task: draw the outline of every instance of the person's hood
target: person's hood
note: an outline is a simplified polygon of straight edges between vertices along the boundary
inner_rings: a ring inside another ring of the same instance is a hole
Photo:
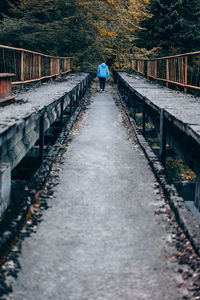
[[[100,65],[104,68],[107,66],[105,65],[107,64],[103,63]]]

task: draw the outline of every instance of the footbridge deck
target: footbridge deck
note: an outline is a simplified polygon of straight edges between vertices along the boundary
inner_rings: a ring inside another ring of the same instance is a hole
[[[187,290],[187,282],[184,278],[191,269],[186,263],[182,266],[176,258],[179,229],[175,222],[170,217],[169,208],[159,190],[159,186],[143,153],[140,148],[119,100],[116,89],[108,85],[105,92],[99,93],[95,80],[91,93],[88,93],[87,104],[83,113],[73,129],[69,138],[63,145],[63,152],[54,164],[46,185],[39,197],[39,201],[33,210],[32,217],[42,214],[42,222],[36,226],[34,221],[29,219],[29,225],[24,227],[22,234],[27,235],[33,230],[29,237],[16,244],[14,257],[4,264],[4,273],[6,280],[4,287],[10,286],[9,299],[21,300],[44,299],[106,299],[133,300],[131,299],[180,300],[192,296],[191,291]],[[45,202],[49,208],[45,211],[39,213]]]
[[[199,226],[179,196],[173,192],[183,223],[181,227],[167,201],[165,195],[148,162],[138,142],[138,133],[131,125],[127,108],[136,119],[142,116],[142,132],[144,136],[148,134],[147,122],[149,117],[161,133],[161,152],[163,156],[167,136],[168,141],[179,149],[179,134],[181,143],[186,134],[192,143],[198,147],[198,141],[186,130],[190,124],[172,114],[170,102],[175,94],[181,99],[181,94],[160,88],[168,104],[163,103],[159,96],[153,101],[153,95],[161,95],[156,86],[137,77],[122,73],[115,74],[122,102],[114,85],[110,84],[106,86],[106,91],[100,93],[96,79],[92,87],[85,97],[84,108],[70,135],[66,135],[66,127],[61,133],[63,142],[57,141],[54,147],[59,149],[51,165],[51,170],[42,188],[37,185],[44,173],[34,175],[33,183],[28,188],[24,196],[25,200],[32,199],[31,207],[25,217],[26,222],[20,225],[17,234],[17,240],[13,238],[6,245],[6,258],[2,260],[0,290],[3,296],[16,300],[35,299],[116,299],[127,300],[137,299],[172,300],[191,299],[199,295],[199,259],[200,247]],[[81,98],[85,93],[92,78],[87,74],[82,74],[63,82],[49,84],[29,93],[22,92],[17,100],[16,120],[10,117],[14,109],[12,105],[6,108],[2,123],[1,142],[6,147],[9,160],[10,170],[16,165],[15,160],[23,152],[25,156],[37,140],[41,154],[44,146],[44,137],[54,122],[61,123],[78,110]],[[11,226],[0,236],[1,244],[10,236],[17,221],[15,219]],[[192,103],[198,103],[198,99],[188,96]],[[148,90],[151,90],[152,99],[148,99]],[[45,92],[45,104],[41,101]],[[188,240],[188,219],[190,228]],[[160,162],[158,167],[164,172]]]

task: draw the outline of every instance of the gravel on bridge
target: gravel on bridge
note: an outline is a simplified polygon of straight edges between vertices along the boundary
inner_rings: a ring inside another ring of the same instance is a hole
[[[165,203],[159,193],[158,186],[147,162],[142,152],[123,124],[120,109],[115,103],[116,95],[108,85],[107,91],[100,93],[94,90],[90,96],[90,102],[78,130],[71,141],[67,146],[67,150],[64,154],[59,175],[59,184],[53,188],[54,193],[50,200],[51,207],[44,212],[43,219],[36,231],[23,241],[19,262],[20,268],[17,278],[11,278],[13,291],[6,299],[25,300],[61,299],[66,300],[95,300],[99,299],[110,300],[141,300],[145,299],[160,300],[174,300],[183,299],[183,295],[187,295],[187,291],[182,286],[182,280],[177,261],[172,259],[172,254],[176,251],[173,241],[173,235],[164,216],[156,213],[159,209],[165,208]]]

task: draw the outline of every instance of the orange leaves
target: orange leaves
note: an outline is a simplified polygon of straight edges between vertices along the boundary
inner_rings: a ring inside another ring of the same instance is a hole
[[[114,32],[110,32],[108,31],[104,28],[100,28],[99,31],[100,36],[104,37],[108,36],[106,37],[115,37],[118,35]]]

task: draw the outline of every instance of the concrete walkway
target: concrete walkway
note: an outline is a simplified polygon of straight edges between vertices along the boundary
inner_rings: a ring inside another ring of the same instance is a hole
[[[127,137],[127,132],[122,123],[121,114],[108,87],[104,93],[92,92],[91,101],[78,133],[68,146],[63,159],[62,169],[59,174],[60,182],[54,189],[53,199],[50,200],[52,207],[45,211],[43,220],[39,225],[36,232],[23,241],[21,254],[19,258],[20,268],[18,277],[12,280],[13,293],[9,295],[9,299],[24,300],[58,300],[116,300],[120,299],[127,300],[175,300],[182,299],[184,291],[176,285],[181,282],[177,272],[178,264],[169,257],[175,250],[172,241],[172,235],[168,229],[166,219],[154,213],[164,204],[158,193],[154,177],[143,154],[136,143]]]

